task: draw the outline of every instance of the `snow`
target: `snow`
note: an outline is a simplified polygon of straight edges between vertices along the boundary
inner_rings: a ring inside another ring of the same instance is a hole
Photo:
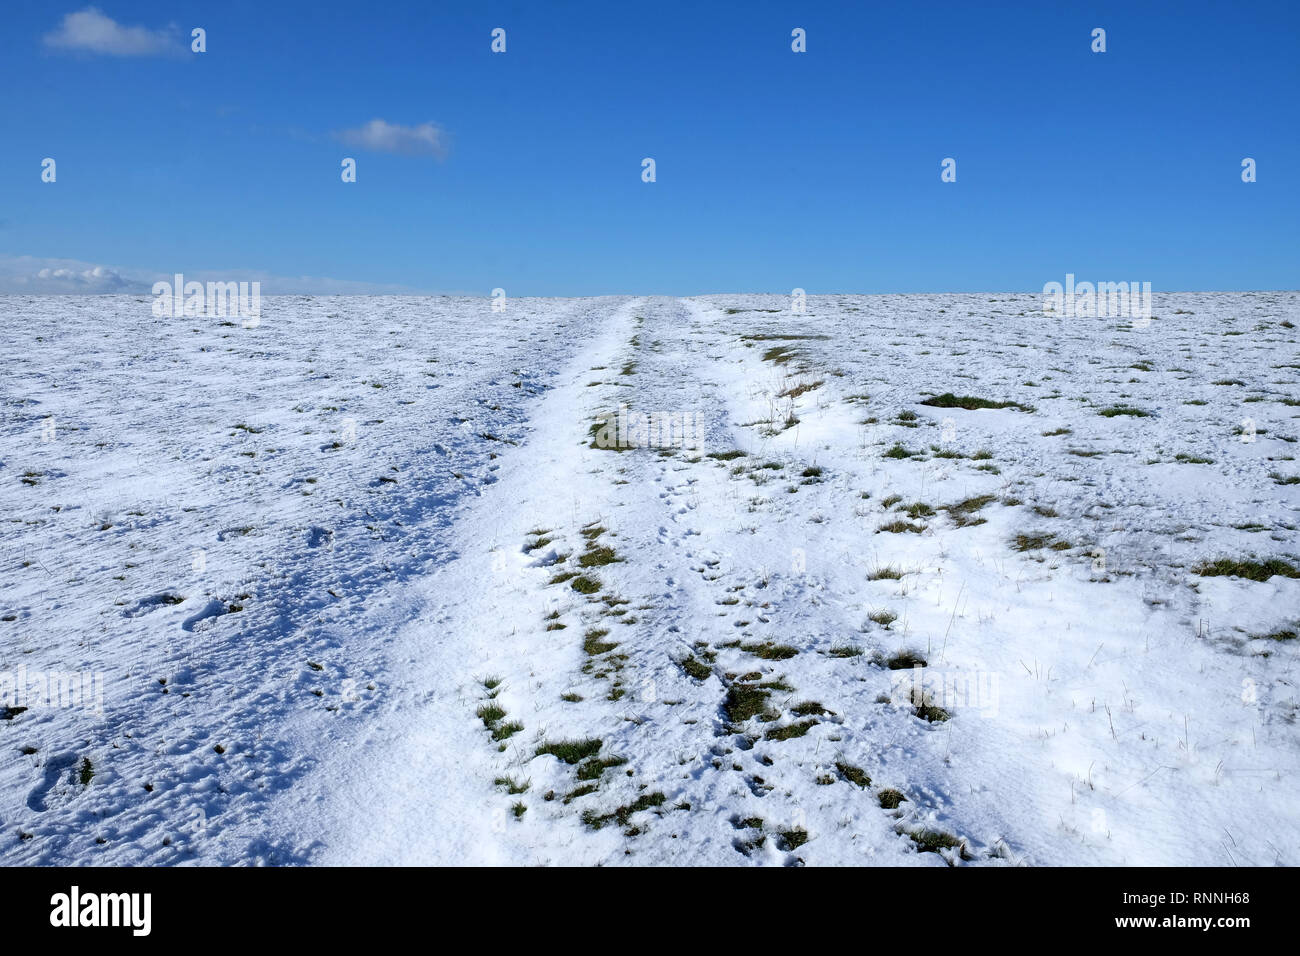
[[[1046,316],[1031,295],[809,296],[804,314],[779,295],[512,300],[498,313],[486,298],[266,297],[257,328],[207,317],[156,319],[144,297],[0,297],[6,364],[0,383],[0,675],[85,674],[102,679],[102,705],[0,707],[0,861],[11,864],[503,864],[1264,865],[1300,863],[1296,666],[1300,579],[1199,575],[1202,561],[1280,559],[1300,567],[1295,450],[1300,428],[1297,293],[1157,293],[1152,323]],[[592,423],[619,408],[699,418],[701,448],[594,448]],[[604,766],[537,753],[546,743],[590,740]],[[762,683],[760,714],[732,721],[726,700]],[[945,392],[1017,405],[969,409],[921,404]],[[950,834],[953,846],[920,853],[923,832]],[[918,716],[917,692],[949,719]],[[905,652],[926,663],[920,669],[885,664]],[[1103,416],[1114,405],[1149,414]]]

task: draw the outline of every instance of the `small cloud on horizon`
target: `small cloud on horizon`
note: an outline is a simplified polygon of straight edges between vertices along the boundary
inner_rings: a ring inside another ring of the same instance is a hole
[[[124,276],[119,270],[102,265],[62,259],[40,259],[25,257],[0,257],[0,292],[59,294],[87,294],[128,293],[148,290],[149,286],[142,282]]]
[[[448,152],[448,137],[446,131],[430,121],[416,126],[406,126],[390,123],[377,117],[359,128],[336,131],[334,135],[344,143],[372,151],[418,156],[431,156],[440,160],[445,159]]]
[[[174,273],[124,269],[76,260],[0,255],[0,294],[152,294],[153,284],[158,281],[174,281]],[[415,295],[460,294],[437,292],[400,285],[311,276],[279,276],[258,270],[239,269],[225,270],[181,270],[186,280],[203,282],[256,281],[261,283],[261,295],[311,294],[316,295]]]
[[[122,57],[181,55],[184,51],[178,28],[174,24],[155,30],[140,26],[123,26],[95,7],[89,6],[82,10],[65,15],[59,27],[42,38],[45,46],[67,50],[77,50]]]

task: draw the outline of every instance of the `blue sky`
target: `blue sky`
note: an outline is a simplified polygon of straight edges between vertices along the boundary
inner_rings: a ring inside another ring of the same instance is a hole
[[[0,291],[127,288],[169,273],[265,279],[263,291],[411,291],[567,295],[757,291],[789,292],[1037,291],[1050,280],[1149,281],[1155,290],[1300,288],[1300,4],[1290,3],[937,3],[411,3],[100,2],[89,16],[84,5],[9,0],[0,37]],[[207,30],[207,53],[189,52],[190,29]],[[357,183],[340,182],[342,157],[357,159]],[[507,30],[507,53],[490,52],[492,28]],[[790,51],[792,28],[807,30],[807,53]],[[41,183],[42,158],[57,160],[57,182]],[[1256,159],[1258,182],[1241,182],[1242,158]],[[943,158],[957,160],[957,182],[940,182]],[[1091,52],[1093,27],[1106,28],[1107,52]],[[641,182],[642,158],[656,159],[657,182]],[[382,119],[388,134],[356,139],[371,121]]]

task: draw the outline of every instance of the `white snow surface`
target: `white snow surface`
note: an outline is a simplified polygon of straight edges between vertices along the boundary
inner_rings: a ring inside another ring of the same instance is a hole
[[[1294,865],[1300,863],[1298,677],[1299,569],[1300,293],[1156,294],[1153,322],[1047,316],[1035,295],[810,296],[804,314],[779,295],[512,300],[498,313],[482,298],[268,297],[258,327],[208,317],[155,319],[146,297],[0,297],[0,678],[71,672],[102,678],[102,705],[35,698],[0,704],[0,862],[8,864]],[[701,447],[594,448],[592,424],[618,409],[699,416]],[[1218,560],[1281,562],[1267,578],[1199,573]],[[921,403],[942,392],[1017,404],[1002,408],[944,408]],[[567,762],[541,751],[558,742],[590,742]]]

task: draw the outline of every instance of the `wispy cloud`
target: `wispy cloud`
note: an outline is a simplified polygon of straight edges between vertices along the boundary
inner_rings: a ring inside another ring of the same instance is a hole
[[[335,136],[345,143],[372,151],[421,156],[430,156],[440,159],[444,159],[448,151],[447,133],[431,121],[415,126],[404,126],[376,118],[360,127],[336,132]]]
[[[140,26],[123,26],[93,6],[66,15],[57,29],[45,35],[43,39],[46,46],[67,50],[77,50],[122,57],[179,55],[184,52],[177,27],[173,25],[155,30]]]

